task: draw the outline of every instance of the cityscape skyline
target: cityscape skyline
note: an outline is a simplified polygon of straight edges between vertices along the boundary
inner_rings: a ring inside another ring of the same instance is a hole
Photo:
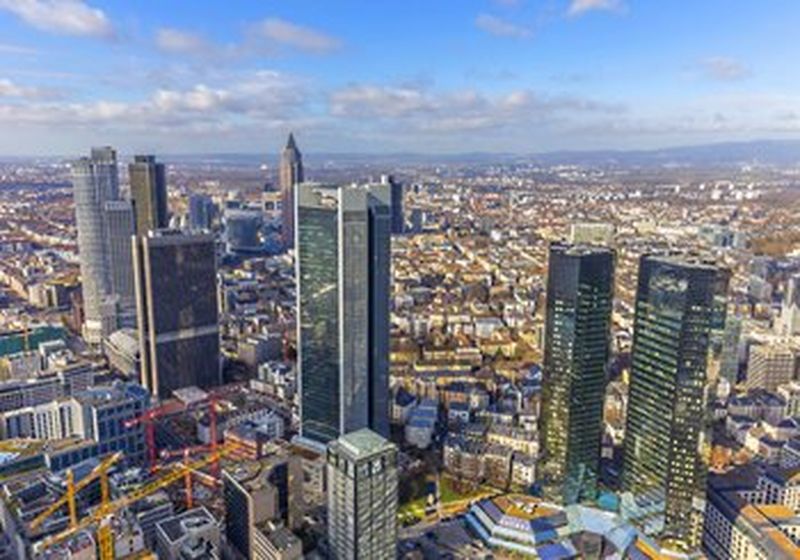
[[[0,155],[72,154],[93,143],[112,144],[125,153],[204,153],[248,151],[271,135],[279,139],[294,129],[309,153],[339,151],[454,153],[458,151],[541,152],[564,149],[665,147],[735,139],[798,138],[797,79],[791,69],[799,47],[777,38],[790,36],[800,8],[788,1],[773,2],[768,11],[752,3],[715,0],[685,10],[628,0],[472,0],[433,7],[420,3],[365,5],[347,0],[327,9],[306,1],[267,8],[240,1],[221,7],[207,5],[190,13],[159,3],[157,9],[115,1],[79,0],[28,0],[0,2],[0,122],[18,129],[13,142],[0,139]]]

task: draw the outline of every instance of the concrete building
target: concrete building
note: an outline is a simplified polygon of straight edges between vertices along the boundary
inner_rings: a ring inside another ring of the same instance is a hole
[[[304,181],[304,172],[302,155],[296,144],[293,134],[290,133],[285,147],[282,152],[279,170],[279,183],[282,199],[282,236],[284,247],[290,248],[295,246],[295,212],[296,186]]]
[[[784,341],[769,341],[763,344],[755,344],[750,347],[747,369],[747,375],[744,385],[745,389],[763,389],[774,393],[779,386],[789,383],[796,378],[800,364],[800,353],[795,347]]]
[[[379,560],[393,560],[396,556],[397,530],[396,522],[398,497],[397,492],[397,451],[395,446],[374,432],[363,429],[342,436],[329,444],[327,473],[328,479],[327,505],[328,509],[328,540],[331,558],[335,560],[354,560],[364,558]]]
[[[159,560],[183,560],[197,558],[212,560],[221,558],[220,549],[221,530],[218,522],[206,508],[200,507],[179,514],[156,524],[156,550]]]

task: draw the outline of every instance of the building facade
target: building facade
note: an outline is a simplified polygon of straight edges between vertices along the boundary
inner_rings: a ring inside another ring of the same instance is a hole
[[[603,405],[605,393],[606,368],[610,355],[610,333],[613,299],[614,253],[608,249],[587,246],[554,244],[550,248],[548,272],[542,407],[540,434],[544,459],[539,472],[546,496],[553,501],[568,504],[594,499],[596,495],[603,424]]]
[[[304,173],[302,155],[296,144],[293,134],[290,133],[286,145],[281,154],[279,173],[279,186],[281,191],[282,207],[282,237],[285,248],[293,247],[295,240],[295,214],[294,216],[296,186],[304,181]]]
[[[328,446],[327,475],[328,538],[331,558],[338,560],[353,560],[364,558],[387,560],[396,558],[397,525],[397,451],[395,446],[374,432],[364,429],[342,436]]]
[[[71,169],[76,221],[78,233],[77,240],[80,257],[80,264],[84,310],[83,336],[89,344],[97,345],[113,328],[115,306],[107,300],[113,295],[110,250],[106,239],[107,231],[106,202],[119,200],[119,185],[116,152],[111,147],[92,148],[90,157],[85,157],[73,162]]]
[[[388,385],[390,257],[390,193],[387,185],[332,187],[301,183],[297,190],[297,245],[296,276],[298,280],[298,358],[301,400],[301,437],[324,445],[345,433],[367,427],[388,436],[390,394]]]
[[[700,542],[710,447],[707,402],[707,368],[710,333],[715,324],[727,290],[728,273],[696,258],[646,255],[640,259],[635,318],[631,376],[622,474],[623,502],[628,504],[632,516],[643,515],[654,526],[661,526],[660,536],[666,545],[681,550],[697,550]]]
[[[173,390],[190,386],[211,387],[220,384],[220,351],[216,275],[216,255],[213,235],[204,233],[185,234],[172,230],[155,230],[139,238],[134,246],[134,261],[142,385],[161,398],[170,396]]]
[[[138,235],[143,235],[151,230],[167,228],[169,220],[165,168],[163,163],[157,163],[154,155],[137,155],[129,166],[130,193],[136,220],[136,231]]]

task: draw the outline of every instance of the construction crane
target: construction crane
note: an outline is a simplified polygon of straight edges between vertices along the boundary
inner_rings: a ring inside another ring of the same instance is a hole
[[[67,505],[70,519],[70,528],[74,527],[78,524],[76,500],[76,494],[82,489],[87,486],[94,480],[99,477],[101,482],[101,500],[107,500],[109,492],[108,479],[108,470],[118,461],[122,458],[122,453],[117,452],[101,461],[89,474],[82,479],[76,484],[74,481],[74,477],[72,469],[68,470],[66,475],[67,483],[67,491],[61,498],[49,506],[35,518],[30,523],[30,527],[33,531],[40,526],[45,520],[62,507]]]
[[[187,410],[187,407],[178,401],[169,401],[160,406],[151,408],[138,417],[128,420],[123,424],[127,428],[131,428],[137,425],[143,425],[145,429],[145,439],[148,456],[148,464],[152,474],[159,468],[158,457],[159,453],[157,447],[155,433],[155,419]],[[216,397],[212,395],[205,400],[209,407],[210,435],[211,443],[210,448],[212,452],[216,450],[217,444],[217,430]],[[214,463],[214,471],[218,476],[218,464]]]
[[[169,401],[162,405],[148,409],[139,416],[124,422],[125,428],[131,428],[137,425],[143,425],[145,429],[145,439],[148,455],[148,465],[151,471],[154,472],[157,464],[157,448],[155,438],[155,419],[164,416],[176,413],[185,409],[184,405],[178,401]]]
[[[38,547],[38,553],[73,536],[81,531],[86,530],[93,526],[97,526],[96,533],[100,560],[114,560],[114,547],[112,525],[112,519],[114,515],[146,497],[182,479],[188,471],[201,469],[228,454],[236,447],[232,445],[224,445],[203,459],[189,463],[176,463],[174,469],[157,479],[111,502],[107,493],[103,493],[100,505],[92,512],[67,529],[42,541]]]

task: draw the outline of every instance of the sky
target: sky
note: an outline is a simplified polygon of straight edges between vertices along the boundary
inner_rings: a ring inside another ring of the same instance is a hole
[[[0,155],[77,155],[96,145],[112,144],[124,152],[175,153],[277,153],[291,129],[303,151],[321,153],[434,153],[495,152],[530,153],[564,150],[633,149],[769,138],[800,138],[800,1],[781,0],[394,0],[0,0]]]

